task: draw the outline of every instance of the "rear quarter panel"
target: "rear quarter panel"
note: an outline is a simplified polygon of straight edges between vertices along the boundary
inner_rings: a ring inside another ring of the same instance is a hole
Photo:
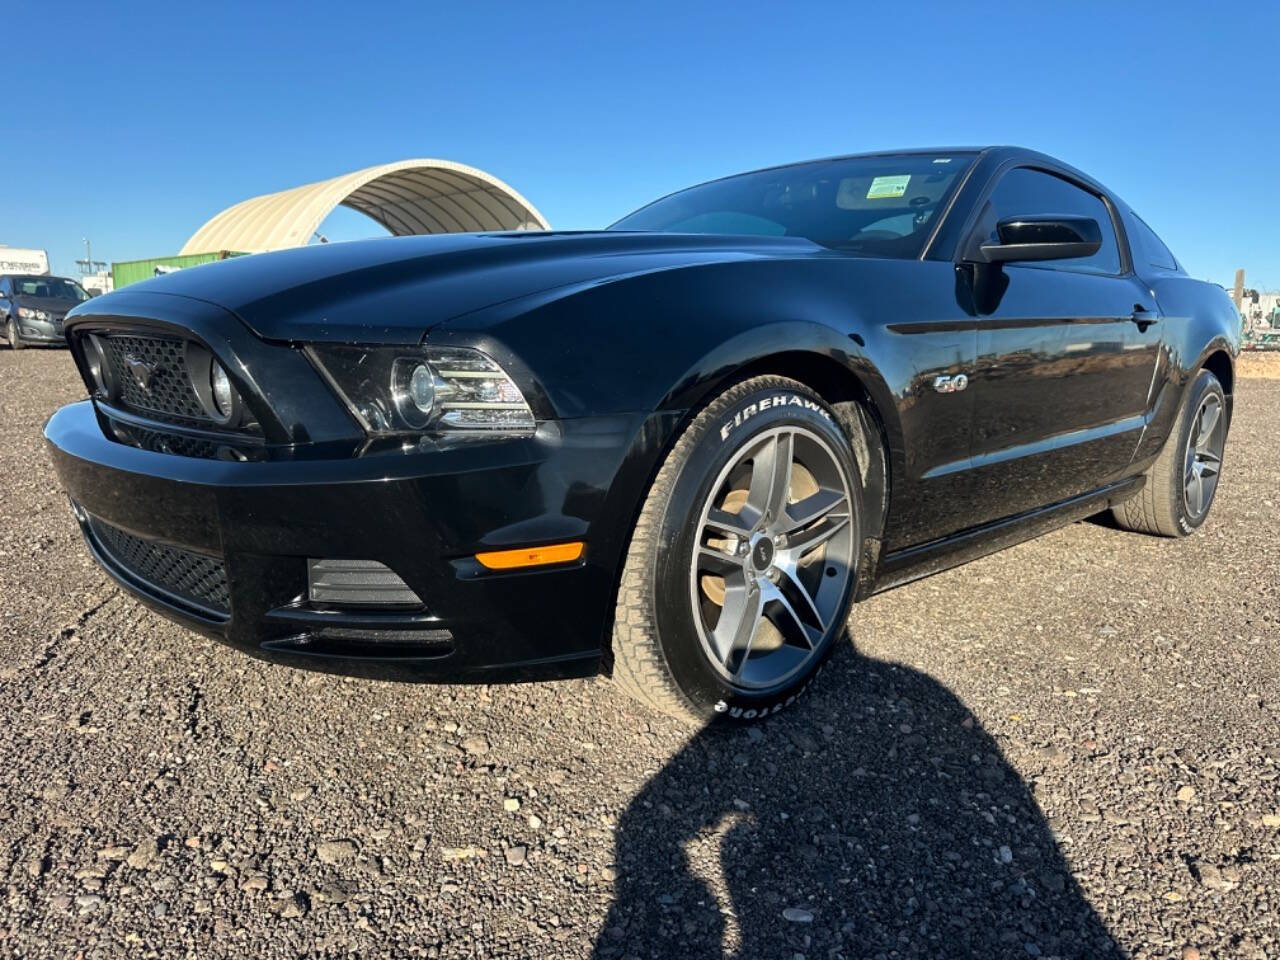
[[[1163,353],[1156,376],[1158,391],[1151,408],[1151,418],[1135,453],[1135,466],[1144,467],[1157,457],[1171,431],[1187,388],[1211,355],[1221,352],[1229,356],[1233,368],[1241,346],[1238,315],[1226,291],[1215,284],[1193,279],[1183,274],[1155,272],[1142,277],[1149,283],[1161,314]],[[1234,382],[1223,383],[1231,410]]]

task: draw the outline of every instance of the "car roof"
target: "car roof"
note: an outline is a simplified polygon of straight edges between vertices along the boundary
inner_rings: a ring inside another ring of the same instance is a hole
[[[869,151],[812,158],[776,164],[744,171],[739,171],[691,185],[696,186],[731,178],[793,167],[863,158],[885,157],[910,155],[953,154],[963,154],[975,157],[992,148],[976,146],[962,147],[912,148]]]
[[[835,160],[867,157],[945,153],[973,155],[975,164],[985,162],[990,170],[995,171],[1009,162],[1015,162],[1041,166],[1056,171],[1091,187],[1096,191],[1107,196],[1110,200],[1123,210],[1131,212],[1126,204],[1115,193],[1089,174],[1051,155],[1028,148],[1015,145],[989,145],[977,147],[916,148],[853,154],[828,159]]]

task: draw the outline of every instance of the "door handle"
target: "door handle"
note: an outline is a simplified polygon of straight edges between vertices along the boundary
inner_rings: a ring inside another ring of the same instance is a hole
[[[1159,315],[1140,304],[1134,304],[1134,311],[1129,318],[1134,323],[1138,326],[1140,332],[1144,332],[1149,327],[1159,321]]]

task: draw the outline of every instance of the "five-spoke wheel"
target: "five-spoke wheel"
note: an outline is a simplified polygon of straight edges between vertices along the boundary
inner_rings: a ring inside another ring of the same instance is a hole
[[[769,687],[800,671],[817,651],[836,612],[852,567],[853,543],[849,486],[833,451],[820,436],[802,427],[782,426],[756,436],[724,466],[700,514],[697,547],[691,562],[690,594],[699,635],[707,655],[728,681],[743,688]]]
[[[1186,446],[1184,483],[1187,513],[1196,518],[1202,517],[1213,500],[1219,478],[1225,441],[1225,423],[1222,399],[1217,393],[1209,392],[1201,400]]]
[[[836,412],[802,383],[766,375],[735,385],[709,404],[684,431],[658,473],[637,522],[620,586],[613,643],[615,681],[632,695],[666,712],[697,721],[717,716],[749,720],[779,710],[800,695],[845,629],[861,551],[861,485],[852,442]]]
[[[1230,408],[1222,384],[1211,371],[1202,368],[1187,386],[1181,407],[1159,455],[1146,471],[1144,487],[1131,499],[1113,507],[1112,514],[1119,525],[1133,531],[1176,537],[1189,535],[1205,521],[1215,498],[1221,475]]]

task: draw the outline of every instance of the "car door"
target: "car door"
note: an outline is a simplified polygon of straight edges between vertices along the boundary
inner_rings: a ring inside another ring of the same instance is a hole
[[[974,488],[979,497],[970,520],[975,525],[1056,503],[1098,488],[1123,476],[1132,460],[1148,412],[1159,351],[1159,315],[1153,295],[1134,274],[1109,201],[1087,185],[1046,170],[1017,165],[998,177],[975,229],[984,233],[999,220],[1027,216],[1080,216],[1096,219],[1101,229],[1102,245],[1092,257],[1003,265],[1002,290],[978,316],[977,357],[971,380],[974,408],[971,454]]]

